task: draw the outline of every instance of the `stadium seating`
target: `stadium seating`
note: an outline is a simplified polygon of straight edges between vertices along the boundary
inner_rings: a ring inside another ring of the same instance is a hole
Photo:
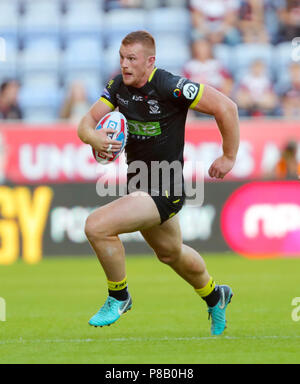
[[[103,61],[103,57],[102,46],[101,42],[97,38],[87,37],[81,37],[79,38],[70,39],[67,43],[66,49],[63,55],[62,65],[62,69],[65,73],[69,72],[81,70],[100,71]]]
[[[276,64],[275,69],[277,77],[281,76],[282,72],[286,72],[289,65],[292,61],[292,49],[291,42],[285,42],[279,44],[275,47],[274,48],[274,55],[273,59]]]
[[[232,74],[237,75],[246,70],[253,61],[260,59],[265,63],[271,72],[273,68],[273,47],[268,44],[240,44],[234,47],[232,56],[231,60],[231,64]]]
[[[79,81],[84,85],[87,91],[87,96],[91,103],[94,103],[100,96],[103,90],[104,86],[104,81],[100,69],[98,72],[82,71],[73,71],[65,74],[63,79],[63,83],[65,91],[69,89],[72,83]]]
[[[171,8],[165,7],[167,8],[157,8],[152,10],[147,13],[147,29],[155,35],[166,32],[171,33],[182,36],[183,33],[187,38],[190,31],[190,14],[188,10],[184,8],[170,7]]]
[[[0,84],[2,79],[11,78],[16,78],[18,75],[18,57],[19,53],[18,48],[18,41],[16,38],[10,37],[2,41],[5,52],[6,60],[0,62]]]
[[[99,10],[103,10],[104,8],[104,4],[106,0],[62,0],[64,7],[67,11],[70,11],[71,9],[86,8],[93,8],[98,11]]]
[[[116,9],[108,13],[105,18],[105,36],[109,42],[110,40],[121,39],[126,34],[135,30],[142,30],[146,29],[146,12],[142,9]]]
[[[234,48],[230,46],[223,44],[217,44],[214,48],[214,54],[215,58],[219,60],[221,63],[230,73],[234,71],[234,62],[232,59]]]
[[[189,47],[186,43],[186,41],[182,36],[179,40],[178,36],[167,34],[160,34],[160,38],[156,40],[157,56],[157,65],[175,74],[180,74],[182,70],[183,65],[190,59],[190,51]],[[180,54],[177,53],[180,52]]]
[[[68,38],[73,36],[92,36],[100,38],[103,32],[103,27],[104,21],[103,12],[99,2],[91,1],[82,1],[79,0],[75,1],[68,1],[66,4],[66,13],[62,20],[62,33],[64,38]]]
[[[27,40],[23,50],[20,56],[20,62],[23,64],[20,68],[21,76],[26,72],[51,71],[55,72],[59,71],[61,54],[59,40],[56,38],[51,38],[47,37],[41,38],[33,38],[33,35],[30,40]]]
[[[18,33],[19,23],[18,2],[15,0],[1,0],[0,5],[0,36],[7,38],[18,38]]]
[[[111,40],[109,45],[107,49],[104,52],[104,65],[102,71],[104,78],[108,79],[114,72],[118,70],[120,66],[120,62],[119,51],[121,39],[114,39],[116,40]]]
[[[61,83],[59,72],[55,72],[51,71],[49,72],[46,71],[42,72],[30,72],[24,73],[21,79],[22,86],[29,88],[33,87],[38,87],[47,89],[53,87],[59,87]]]
[[[33,112],[34,105],[38,105],[38,89],[40,89],[41,101],[45,103],[41,109],[46,117],[54,116],[61,95],[69,87],[72,82],[81,79],[87,88],[89,98],[93,101],[99,96],[107,80],[119,71],[119,49],[122,38],[129,32],[142,29],[150,31],[156,39],[157,47],[157,66],[162,67],[176,74],[181,74],[183,65],[191,58],[190,45],[192,31],[190,13],[186,5],[186,0],[144,0],[141,8],[121,8],[120,1],[92,0],[0,0],[0,37],[5,39],[7,61],[0,63],[0,82],[7,78],[16,78],[20,80],[23,87],[21,100],[28,116],[33,113],[36,118],[39,111]],[[292,48],[290,41],[275,46],[267,44],[240,44],[236,46],[216,45],[214,49],[214,55],[233,76],[235,81],[239,81],[251,63],[256,59],[263,59],[272,77],[280,87],[287,81],[287,69],[291,61]],[[274,37],[278,28],[271,20],[277,15],[273,12],[269,13],[268,25],[271,25]],[[47,111],[46,105],[45,88],[51,100]],[[32,102],[28,99],[32,91]]]
[[[29,39],[43,36],[48,37],[59,37],[61,24],[61,5],[60,1],[44,0],[37,1],[33,0],[27,0],[24,4],[24,13],[20,19],[20,36],[25,40]]]
[[[186,0],[165,0],[165,5],[168,7],[180,7],[185,8],[186,6],[186,2],[187,4]]]
[[[45,122],[46,121],[50,121],[57,118],[60,105],[61,105],[62,99],[63,94],[61,89],[53,84],[49,87],[45,88],[37,84],[25,86],[21,87],[20,95],[19,99],[20,105],[24,113],[24,120]]]

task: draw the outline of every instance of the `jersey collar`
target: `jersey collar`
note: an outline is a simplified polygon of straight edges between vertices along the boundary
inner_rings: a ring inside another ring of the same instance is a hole
[[[152,80],[154,76],[154,75],[158,68],[156,66],[150,75],[148,79],[149,84]]]

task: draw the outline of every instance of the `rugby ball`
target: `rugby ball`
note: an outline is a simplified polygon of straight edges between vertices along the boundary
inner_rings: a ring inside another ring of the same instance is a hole
[[[94,149],[93,150],[93,155],[96,161],[101,164],[108,164],[114,162],[121,154],[124,150],[126,143],[128,130],[127,121],[125,117],[122,113],[118,112],[110,112],[103,117],[100,121],[96,127],[96,130],[99,130],[103,128],[106,128],[115,130],[115,133],[108,134],[109,137],[114,140],[121,141],[122,145],[121,149],[117,152],[112,152],[113,156],[111,159],[101,154]]]

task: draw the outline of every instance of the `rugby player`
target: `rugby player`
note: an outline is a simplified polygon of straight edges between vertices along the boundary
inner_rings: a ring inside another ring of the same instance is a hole
[[[128,166],[137,160],[143,161],[149,167],[152,162],[177,161],[183,165],[184,136],[186,116],[189,108],[214,116],[223,139],[223,154],[213,162],[209,169],[210,178],[222,179],[234,166],[239,145],[239,126],[237,105],[228,98],[208,85],[194,83],[187,79],[172,74],[155,66],[155,40],[146,30],[129,33],[122,41],[119,53],[120,57],[121,74],[109,81],[101,97],[91,108],[81,121],[78,128],[78,136],[83,142],[91,145],[97,151],[107,156],[120,149],[120,143],[111,139],[108,134],[114,132],[108,129],[95,130],[96,124],[108,113],[118,107],[128,120],[129,134],[126,146],[126,153]],[[178,183],[178,178],[170,180],[170,189],[154,193],[150,185],[144,194],[138,194],[133,190],[127,189],[129,193],[94,211],[86,220],[85,233],[101,264],[107,278],[108,290],[108,298],[98,312],[90,319],[89,324],[96,327],[110,325],[119,319],[121,315],[132,308],[132,300],[127,285],[124,248],[118,234],[140,231],[145,240],[154,251],[160,261],[168,265],[192,287],[207,304],[211,325],[211,335],[221,335],[226,327],[225,312],[233,294],[232,289],[226,285],[217,285],[208,272],[204,261],[198,252],[183,243],[177,214],[185,201],[184,187],[174,192],[174,185]],[[132,180],[132,174],[128,173],[128,180]],[[183,179],[182,171],[179,179]]]

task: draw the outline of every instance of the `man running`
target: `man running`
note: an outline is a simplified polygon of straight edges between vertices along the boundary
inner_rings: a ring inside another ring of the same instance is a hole
[[[190,284],[199,295],[206,301],[212,322],[211,327],[211,335],[221,335],[226,327],[225,312],[233,294],[229,286],[216,284],[208,272],[203,258],[193,249],[183,243],[177,212],[182,208],[185,198],[182,171],[176,171],[170,178],[167,189],[161,188],[161,179],[155,189],[151,184],[143,190],[144,194],[137,194],[129,187],[136,174],[130,167],[137,160],[142,161],[148,168],[148,179],[152,179],[151,165],[163,162],[183,164],[184,137],[186,116],[189,108],[214,116],[223,139],[223,155],[215,160],[208,171],[211,178],[222,179],[234,166],[239,144],[239,127],[237,107],[230,99],[209,86],[195,83],[189,80],[155,67],[155,40],[146,30],[129,33],[123,40],[120,49],[120,64],[122,73],[109,81],[101,97],[83,118],[78,128],[78,135],[83,142],[89,144],[97,151],[107,156],[120,149],[120,143],[109,138],[110,130],[95,130],[96,125],[108,113],[118,107],[120,112],[124,114],[128,121],[129,135],[126,147],[127,162],[129,167],[128,176],[128,194],[94,211],[86,220],[85,233],[99,260],[107,277],[108,291],[108,298],[97,314],[90,319],[89,324],[95,327],[109,325],[118,320],[120,316],[132,307],[132,300],[128,291],[124,248],[119,238],[119,234],[139,231],[155,253],[160,261],[168,265],[180,276]]]

